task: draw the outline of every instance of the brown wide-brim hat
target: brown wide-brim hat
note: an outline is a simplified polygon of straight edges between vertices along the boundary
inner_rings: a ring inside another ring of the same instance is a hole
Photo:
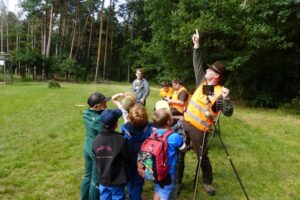
[[[210,70],[211,70],[221,75],[223,75],[226,70],[226,68],[224,64],[220,61],[217,61],[215,62],[211,65],[208,64]]]

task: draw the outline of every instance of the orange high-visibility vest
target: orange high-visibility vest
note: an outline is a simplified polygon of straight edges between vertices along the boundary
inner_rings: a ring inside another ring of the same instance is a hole
[[[202,83],[197,89],[191,98],[186,111],[184,115],[184,119],[191,124],[197,128],[202,131],[207,131],[212,124],[214,117],[218,114],[212,110],[212,107],[219,97],[220,97],[221,93],[221,88],[223,88],[219,85],[214,86],[214,95],[209,95],[208,97],[211,103],[207,104],[207,96],[203,94],[203,85],[207,84],[206,83]],[[204,113],[208,111],[212,117],[208,118],[207,118]]]
[[[183,105],[175,103],[171,103],[170,106],[170,108],[174,108],[180,112],[181,113],[183,113],[185,111],[186,107],[186,102],[187,104],[189,97],[184,103]],[[188,96],[190,95],[189,94],[187,90],[185,89],[187,88],[182,87],[178,90],[175,90],[172,96],[172,100],[179,101],[179,96],[180,92],[185,91],[187,92]]]

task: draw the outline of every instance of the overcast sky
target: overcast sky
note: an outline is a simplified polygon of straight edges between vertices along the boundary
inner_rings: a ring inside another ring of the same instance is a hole
[[[4,2],[9,11],[11,11],[17,13],[18,9],[17,7],[18,1],[19,0],[4,0]]]
[[[17,13],[19,9],[17,6],[17,5],[19,2],[19,0],[4,0],[4,2],[9,11],[15,12],[17,15]],[[105,0],[105,6],[106,8],[109,4],[109,0]],[[125,2],[124,0],[120,0],[118,4],[124,3]]]

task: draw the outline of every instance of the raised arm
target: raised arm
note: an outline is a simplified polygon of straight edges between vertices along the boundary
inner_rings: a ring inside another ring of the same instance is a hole
[[[124,97],[124,94],[122,93],[118,93],[114,95],[113,95],[111,99],[111,100],[116,107],[120,109],[121,105],[121,104],[118,100],[119,97]]]
[[[199,33],[197,29],[196,28],[196,32],[195,32],[192,37],[193,45],[193,64],[195,77],[196,81],[196,85],[199,86],[201,82],[202,83],[204,78],[205,72],[203,68],[202,51],[201,53],[200,44],[200,38],[201,40]]]

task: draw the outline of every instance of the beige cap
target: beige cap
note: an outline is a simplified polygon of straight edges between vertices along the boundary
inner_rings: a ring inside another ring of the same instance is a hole
[[[155,106],[155,110],[163,109],[170,110],[169,103],[167,101],[161,100],[159,101],[157,101]]]

